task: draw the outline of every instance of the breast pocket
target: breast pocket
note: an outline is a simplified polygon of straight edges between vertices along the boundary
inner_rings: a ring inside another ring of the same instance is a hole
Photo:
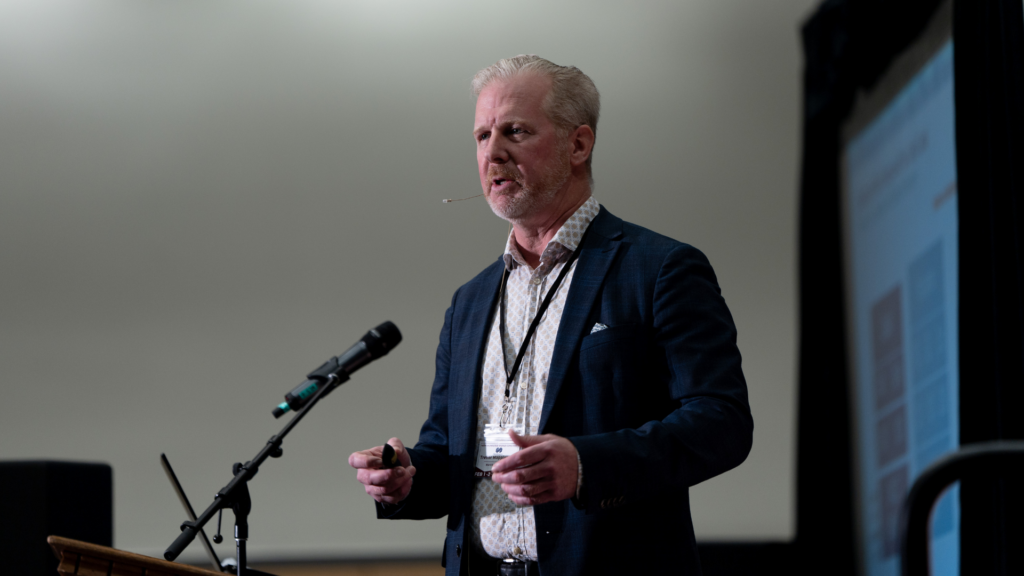
[[[610,424],[625,426],[636,424],[634,420],[644,408],[643,401],[649,394],[650,381],[646,376],[649,354],[649,337],[643,325],[624,325],[611,327],[588,335],[581,341],[580,356],[580,373],[586,411],[589,423],[594,426],[606,427]]]
[[[635,340],[638,338],[645,338],[646,334],[646,329],[641,325],[632,324],[628,325],[614,326],[590,334],[582,339],[581,344],[581,354],[592,348],[606,345],[616,343],[623,340]]]

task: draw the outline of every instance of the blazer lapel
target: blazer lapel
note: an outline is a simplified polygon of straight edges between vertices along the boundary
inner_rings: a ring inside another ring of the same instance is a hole
[[[563,382],[567,376],[575,353],[579,348],[581,339],[587,335],[586,324],[591,309],[621,244],[622,220],[612,215],[602,207],[599,213],[591,223],[591,231],[586,238],[574,271],[556,338],[538,433],[545,434],[547,423]]]
[[[484,355],[488,332],[491,326],[492,314],[496,304],[503,262],[500,258],[491,268],[477,290],[462,295],[467,300],[459,321],[459,325],[452,333],[465,335],[451,350],[451,367],[460,369],[450,384],[449,440],[455,454],[468,454],[465,461],[472,465],[479,399]]]

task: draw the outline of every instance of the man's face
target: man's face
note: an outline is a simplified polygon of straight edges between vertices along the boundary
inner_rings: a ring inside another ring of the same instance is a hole
[[[483,191],[494,213],[503,219],[516,221],[540,214],[551,205],[572,174],[568,143],[558,136],[556,129],[543,110],[543,102],[550,89],[551,80],[535,74],[528,74],[508,80],[494,81],[482,90],[477,99],[474,134],[477,145],[477,160]]]

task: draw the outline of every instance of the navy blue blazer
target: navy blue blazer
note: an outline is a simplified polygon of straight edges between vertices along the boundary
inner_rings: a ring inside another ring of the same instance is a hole
[[[584,474],[582,498],[535,506],[540,571],[552,575],[653,573],[700,574],[687,488],[741,464],[750,450],[753,429],[734,325],[709,262],[699,250],[619,219],[602,208],[585,239],[557,333],[539,431],[569,437],[579,452]],[[443,561],[448,575],[465,574],[472,487],[473,477],[477,415],[486,340],[496,306],[503,263],[500,259],[455,292],[441,332],[428,418],[410,455],[417,472],[409,497],[398,507],[378,508],[378,517],[420,519],[448,517]],[[609,328],[591,334],[598,321]]]

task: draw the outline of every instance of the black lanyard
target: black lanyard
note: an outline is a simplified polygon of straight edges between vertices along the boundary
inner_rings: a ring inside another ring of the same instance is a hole
[[[530,325],[519,350],[511,371],[509,369],[507,363],[507,357],[504,350],[504,339],[507,332],[506,323],[506,308],[505,295],[508,278],[507,271],[504,271],[499,291],[500,313],[500,319],[501,353],[506,373],[505,404],[510,401],[510,388],[520,367],[531,339],[540,321],[564,278],[580,254],[585,238],[591,227],[589,225],[580,239],[577,247],[565,264],[546,295]]]

